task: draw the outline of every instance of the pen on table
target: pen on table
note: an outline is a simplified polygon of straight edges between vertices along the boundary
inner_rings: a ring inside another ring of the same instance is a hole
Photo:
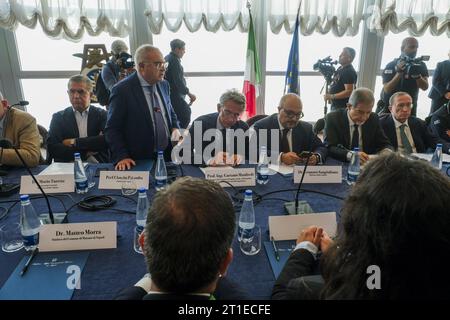
[[[271,242],[273,247],[276,260],[278,261],[280,260],[279,251],[278,253],[278,248],[276,246],[275,241],[273,237],[271,237]]]
[[[26,273],[33,260],[39,251],[37,247],[36,250],[35,248],[25,264],[20,274],[21,277]]]

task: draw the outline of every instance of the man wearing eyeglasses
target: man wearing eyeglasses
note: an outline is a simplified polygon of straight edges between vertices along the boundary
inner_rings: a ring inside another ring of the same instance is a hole
[[[105,110],[94,106],[90,105],[91,98],[93,94],[93,86],[90,79],[82,75],[75,75],[70,78],[68,84],[68,94],[71,106],[54,114],[51,121],[47,143],[48,147],[48,163],[52,159],[58,162],[70,162],[74,161],[74,153],[79,152],[83,160],[92,163],[109,162],[109,153],[104,134],[107,114]]]
[[[447,146],[442,150],[448,154],[450,145],[446,143],[433,134],[424,121],[411,115],[412,105],[412,98],[407,92],[398,92],[391,96],[389,109],[391,114],[380,118],[380,122],[383,129],[391,144],[395,150],[405,154],[432,152],[436,147],[437,142]]]
[[[171,103],[169,92],[169,84],[164,78],[167,66],[160,50],[152,45],[143,45],[136,50],[135,57],[137,71],[120,82],[112,89],[105,133],[107,142],[111,150],[113,160],[116,170],[129,170],[136,164],[135,160],[156,159],[158,151],[164,151],[164,156],[166,160],[170,159],[172,147],[171,135],[179,137],[179,127],[178,120]]]
[[[341,161],[346,162],[350,161],[353,149],[358,147],[361,164],[364,164],[369,158],[369,154],[375,154],[379,152],[385,152],[392,149],[389,141],[381,128],[378,116],[372,112],[374,104],[374,96],[372,90],[365,88],[358,88],[352,92],[346,109],[333,112],[327,114],[325,121],[324,142],[328,148],[329,155],[334,158]]]
[[[229,165],[235,166],[239,164],[245,159],[248,152],[248,139],[245,134],[249,127],[246,123],[240,120],[240,116],[243,114],[246,104],[245,96],[236,89],[230,89],[221,95],[217,108],[217,112],[201,116],[194,121],[189,129],[192,160],[192,164],[205,164],[210,166]]]
[[[279,162],[289,165],[304,163],[307,158],[304,152],[313,152],[308,161],[309,165],[316,165],[325,161],[327,154],[327,149],[320,140],[313,132],[311,124],[300,120],[303,116],[303,107],[302,102],[299,96],[292,93],[283,96],[280,101],[278,108],[279,112],[256,122],[253,127],[258,137],[260,129],[266,129],[267,137],[267,148],[269,156],[273,156],[274,152],[278,154]],[[279,140],[279,149],[275,150],[276,148],[271,145],[271,138],[274,134],[278,136]],[[257,147],[261,147],[261,141],[260,140]]]

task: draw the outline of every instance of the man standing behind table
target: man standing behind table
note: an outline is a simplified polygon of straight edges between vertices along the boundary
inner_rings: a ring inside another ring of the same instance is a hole
[[[135,160],[156,159],[158,151],[164,151],[165,160],[170,159],[170,154],[172,149],[171,134],[179,135],[179,127],[178,120],[170,101],[168,82],[163,79],[167,66],[159,49],[151,45],[143,45],[136,50],[135,58],[137,71],[113,87],[111,94],[107,122],[105,132],[106,139],[112,153],[112,157],[116,170],[127,170],[136,165]]]
[[[190,92],[186,85],[186,81],[184,77],[184,70],[181,64],[181,60],[185,53],[185,42],[179,39],[175,39],[170,42],[171,52],[164,58],[169,64],[164,78],[170,83],[170,96],[172,104],[180,124],[180,128],[186,129],[190,123],[191,115],[191,110],[190,105],[196,100],[196,96]],[[185,95],[188,95],[190,100],[189,105],[185,100]]]
[[[443,105],[447,103],[450,99],[450,51],[448,52],[449,59],[439,62],[436,67],[433,77],[432,86],[428,95],[432,100],[430,115],[434,113],[437,110]]]

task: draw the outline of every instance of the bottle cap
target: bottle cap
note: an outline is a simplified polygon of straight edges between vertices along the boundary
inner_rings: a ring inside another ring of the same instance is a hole
[[[439,143],[435,146],[443,148],[441,147],[443,146],[442,143]]]
[[[21,201],[25,201],[29,200],[29,195],[25,194],[23,195],[21,195],[20,198]]]
[[[161,151],[158,151],[158,156],[161,155],[163,155],[163,151],[159,150]]]
[[[355,147],[353,150],[353,151],[358,152],[359,152],[359,147]]]
[[[148,190],[146,188],[142,187],[138,189],[138,192],[140,193],[144,193]]]
[[[245,191],[245,196],[250,196],[251,198],[252,194],[252,190],[249,190],[249,189]]]
[[[78,153],[74,153],[74,157],[80,157],[80,153],[76,152]]]

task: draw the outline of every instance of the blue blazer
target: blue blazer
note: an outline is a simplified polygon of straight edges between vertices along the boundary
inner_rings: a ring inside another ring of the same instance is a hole
[[[157,156],[154,151],[154,129],[149,107],[146,100],[138,77],[136,72],[114,86],[111,93],[107,121],[105,131],[106,140],[111,150],[113,162],[116,163],[126,158],[130,158],[134,160],[153,159]],[[171,104],[169,85],[166,80],[157,83],[157,89],[163,103],[165,109],[166,119],[170,131],[174,128],[179,128],[177,117]],[[170,142],[165,154],[170,154],[171,146]]]
[[[450,91],[450,60],[446,60],[438,63],[435,71],[433,75],[432,87],[431,88],[428,95],[430,99],[438,99],[443,98],[446,92]]]

